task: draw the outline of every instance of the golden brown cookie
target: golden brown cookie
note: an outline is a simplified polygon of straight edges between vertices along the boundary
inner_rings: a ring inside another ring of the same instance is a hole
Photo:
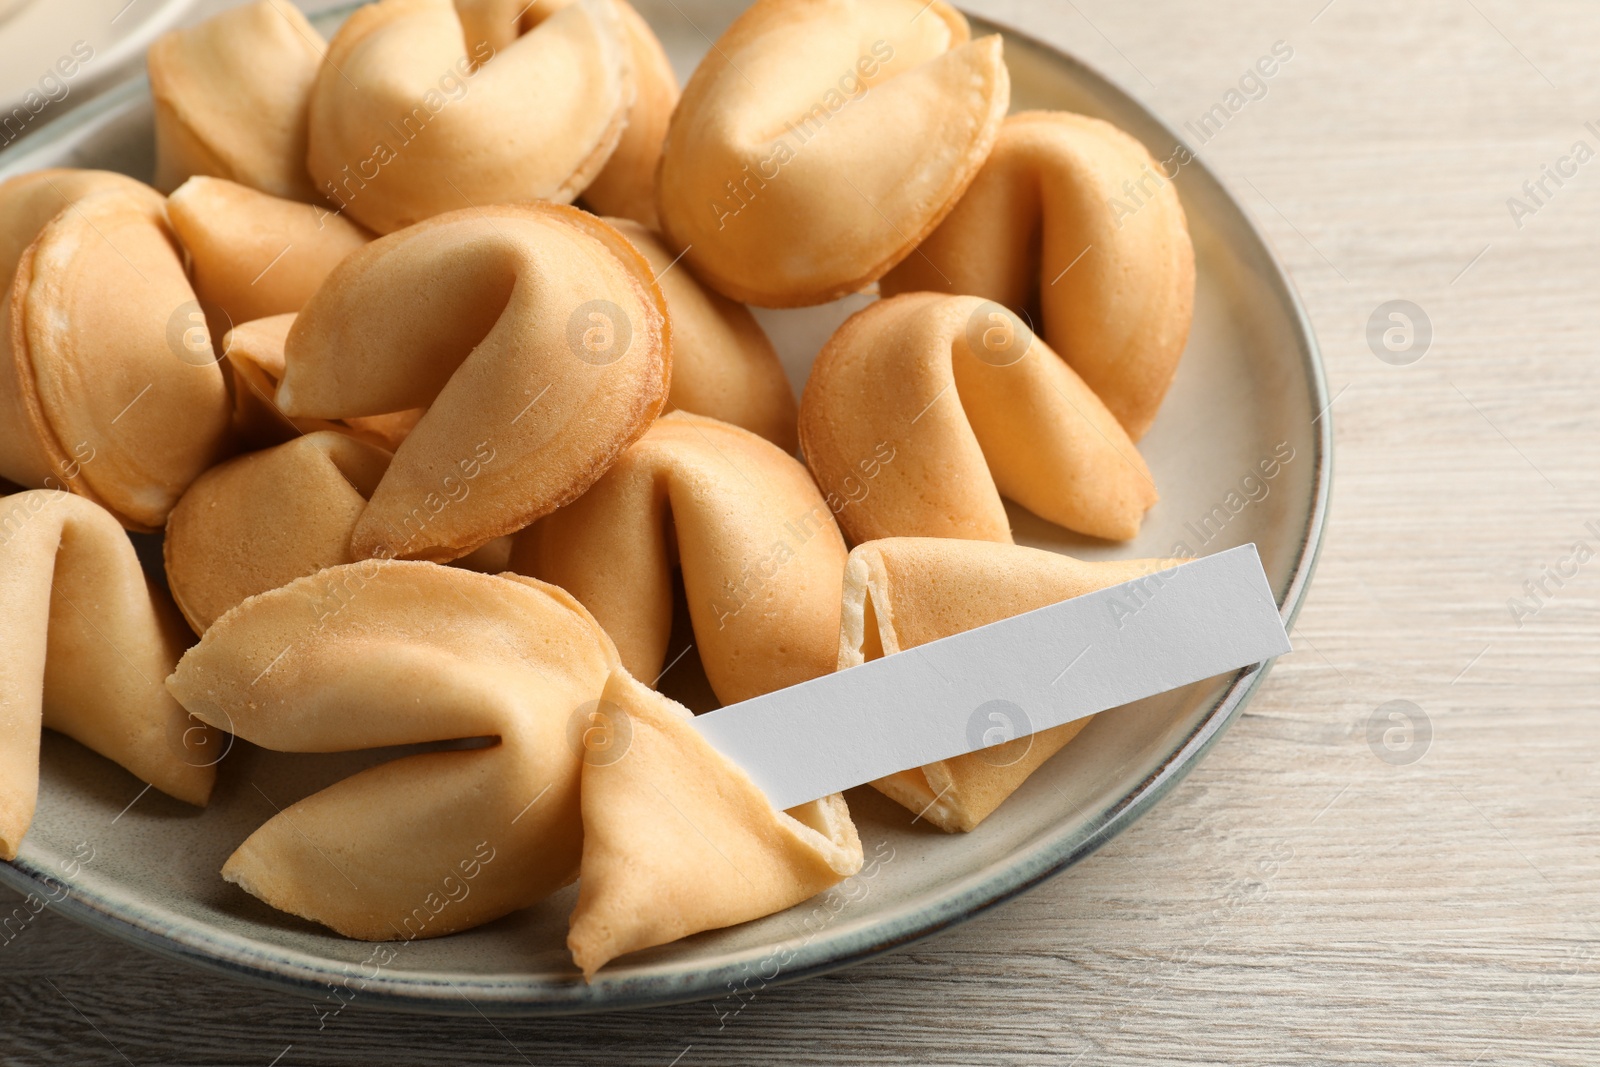
[[[159,530],[183,489],[230,448],[229,401],[206,322],[187,279],[157,192],[137,187],[105,189],[88,195],[54,217],[22,255],[12,286],[5,341],[0,342],[0,411],[8,416],[0,441],[0,475],[29,486],[61,485],[104,506],[131,530]]]
[[[883,295],[927,290],[978,296],[1042,316],[1042,334],[1138,441],[1153,421],[1184,350],[1192,318],[1195,286],[1194,252],[1176,187],[1140,142],[1105,121],[1063,112],[1032,111],[1010,116],[976,180],[940,227],[881,281]]]
[[[221,735],[189,717],[162,685],[184,649],[188,635],[171,603],[147,582],[131,544],[115,518],[91,502],[61,491],[33,490],[0,498],[0,618],[4,619],[5,638],[0,643],[0,785],[0,859],[14,860],[37,806],[40,727],[55,729],[114,761],[163,792],[197,806],[208,802],[222,748]]]
[[[296,315],[282,314],[247,322],[234,327],[225,337],[223,346],[233,379],[234,424],[242,445],[249,448],[262,448],[288,441],[302,434],[331,429],[393,452],[402,442],[424,413],[420,408],[389,414],[331,420],[306,417],[292,419],[277,408],[275,396],[285,368],[284,348]]]
[[[998,35],[972,41],[964,16],[941,0],[757,0],[716,42],[689,80],[669,126],[658,178],[658,205],[663,233],[699,277],[733,299],[762,306],[789,307],[823,303],[869,285],[913,250],[955,204],[990,151],[1009,102],[1009,80]]]
[[[636,89],[618,145],[600,172],[583,191],[583,203],[598,215],[623,217],[656,228],[655,176],[669,119],[680,94],[676,76],[661,44],[647,22],[626,0],[614,0],[629,47]],[[454,0],[470,55],[479,50],[480,42],[498,52],[575,0]]]
[[[428,409],[398,449],[355,531],[352,548],[358,558],[381,556],[449,561],[516,530],[578,497],[644,432],[664,404],[670,379],[670,346],[665,305],[648,264],[615,229],[579,210],[545,203],[453,212],[375,241],[340,263],[302,311],[288,334],[285,372],[277,390],[276,406],[290,418],[344,419],[422,407]]]
[[[195,174],[224,178],[278,197],[307,201],[316,198],[306,166],[308,100],[327,45],[294,4],[281,0],[261,0],[225,11],[196,26],[170,31],[150,46],[147,59],[156,130],[156,186],[170,192]]]
[[[586,979],[615,957],[700,932],[749,921],[795,906],[862,869],[862,846],[842,796],[836,794],[784,812],[775,809],[744,771],[716,751],[689,725],[690,711],[649,689],[619,669],[607,683],[599,710],[612,734],[611,747],[585,759],[582,774],[583,847],[578,900],[571,919],[567,944]]]
[[[0,293],[8,294],[16,268],[26,248],[52,218],[85,196],[106,189],[121,189],[135,196],[141,196],[152,191],[143,183],[115,172],[87,169],[49,168],[16,175],[0,183],[0,284],[5,287]]]
[[[762,436],[787,452],[795,451],[797,405],[787,377],[772,344],[749,310],[701,284],[674,256],[656,233],[628,219],[607,219],[640,251],[652,268],[667,304],[673,334],[673,373],[667,409],[680,409],[736,425]]]
[[[317,431],[266,450],[237,457],[207,471],[190,486],[169,517],[164,544],[165,569],[173,598],[195,632],[202,635],[221,615],[245,599],[332,566],[353,562],[349,547],[351,533],[392,457],[387,451],[339,432]]]
[[[451,0],[383,0],[357,9],[334,36],[311,98],[308,163],[319,193],[352,218],[379,233],[388,233],[447,211],[535,200],[569,203],[591,183],[617,147],[634,95],[633,64],[621,14],[612,0],[577,0],[501,47],[484,38],[470,42]]]
[[[944,538],[896,538],[867,542],[852,551],[846,570],[838,666],[840,670],[1084,594],[1153,574],[1180,564],[1181,560],[1080,561],[1064,555],[1024,547]],[[895,774],[873,783],[877,789],[946,832],[970,831],[985,819],[1041,765],[1074,738],[1090,719],[1082,719],[982,750]]]
[[[616,641],[624,665],[639,679],[652,683],[666,666],[672,615],[673,569],[679,566],[700,658],[718,699],[729,704],[831,672],[835,663],[844,544],[825,501],[799,463],[756,435],[705,417],[676,412],[662,417],[586,494],[519,535],[512,568],[569,589]]]
[[[616,147],[605,166],[582,193],[584,203],[598,214],[625,217],[655,229],[660,223],[656,203],[656,177],[669,122],[680,96],[677,78],[660,43],[642,16],[624,0],[616,0],[631,53],[636,88],[634,100],[627,113],[626,125]]]
[[[820,488],[850,502],[838,511],[839,523],[854,544],[889,536],[938,536],[1009,542],[1012,535],[1001,497],[1012,499],[1045,519],[1079,532],[1113,540],[1131,539],[1157,495],[1146,464],[1118,422],[1076,374],[1010,311],[980,298],[916,292],[875,302],[846,321],[828,342],[813,367],[801,403],[799,428],[802,450]]]
[[[144,184],[110,171],[54,168],[25,173],[0,182],[0,287],[0,309],[8,304],[17,266],[29,246],[51,219],[93,192],[119,189],[136,197],[153,197],[154,191]],[[44,450],[32,428],[11,349],[8,313],[0,323],[0,473],[36,488],[65,488],[66,481],[78,477],[80,464],[70,459],[63,468]]]
[[[320,572],[246,601],[220,618],[183,658],[168,683],[172,692],[195,716],[265,748],[291,752],[328,752],[480,739],[493,743],[408,755],[360,772],[283,809],[248,837],[222,867],[223,877],[278,909],[323,924],[348,937],[372,940],[429,938],[477,926],[538,901],[577,875],[582,833],[579,799],[581,745],[569,740],[572,722],[595,704],[616,661],[615,650],[593,619],[564,591],[517,576],[491,577],[429,563],[369,560]]]
[[[168,218],[179,241],[188,252],[195,290],[202,302],[223,309],[230,327],[265,317],[298,311],[336,264],[371,240],[372,233],[319,206],[281,199],[224,179],[198,176],[185,181],[167,200]]]

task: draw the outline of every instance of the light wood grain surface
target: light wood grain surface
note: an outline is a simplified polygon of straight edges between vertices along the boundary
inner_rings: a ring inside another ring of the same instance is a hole
[[[1089,59],[1180,127],[1212,106],[1280,39],[1294,57],[1202,150],[1250,208],[1288,265],[1314,319],[1329,366],[1337,444],[1334,505],[1327,548],[1288,656],[1207,760],[1149,816],[1062,877],[964,927],[846,972],[767,991],[723,1027],[709,1005],[546,1023],[429,1019],[347,1011],[319,1032],[312,1005],[192,972],[45,915],[0,953],[0,1063],[13,1064],[645,1063],[885,1063],[1592,1064],[1600,1060],[1600,829],[1600,663],[1600,560],[1566,564],[1579,540],[1600,554],[1599,470],[1600,308],[1600,159],[1587,163],[1517,223],[1506,202],[1581,139],[1600,149],[1600,82],[1593,77],[1600,8],[1590,0],[1126,0],[1013,0],[972,6]],[[1382,363],[1366,343],[1368,317],[1393,298],[1415,301],[1432,321],[1432,347],[1412,366]],[[1368,741],[1369,720],[1390,700],[1414,701],[1432,728],[1412,763],[1380,758]],[[1512,613],[1530,579],[1549,591],[1537,613]]]

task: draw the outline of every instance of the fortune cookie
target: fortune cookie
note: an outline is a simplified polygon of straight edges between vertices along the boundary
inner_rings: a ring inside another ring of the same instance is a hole
[[[321,430],[334,430],[392,451],[397,448],[424,413],[420,408],[389,414],[331,420],[312,418],[291,418],[280,411],[274,398],[285,369],[284,348],[295,314],[284,314],[251,321],[234,327],[225,337],[223,347],[233,376],[234,422],[240,441],[248,447],[262,448]]]
[[[371,233],[324,208],[275,197],[223,179],[199,176],[191,178],[172,193],[167,202],[168,218],[177,237],[190,256],[195,292],[203,303],[219,307],[226,315],[230,326],[282,313],[297,312],[338,262],[373,239]]]
[[[0,859],[13,860],[33,817],[37,799],[41,727],[57,730],[114,761],[159,790],[193,805],[208,801],[223,740],[213,730],[191,719],[162,686],[186,645],[187,635],[171,604],[148,584],[132,545],[117,521],[100,506],[62,491],[35,490],[0,498],[0,618],[4,618],[5,640],[0,642],[0,833]]]
[[[615,0],[629,46],[636,90],[634,99],[627,111],[625,128],[606,165],[582,193],[584,203],[598,214],[624,217],[655,229],[659,224],[656,203],[656,178],[668,125],[680,96],[676,75],[660,43],[642,16],[623,0]]]
[[[665,306],[647,263],[615,229],[579,210],[544,203],[453,212],[375,241],[340,263],[302,311],[288,334],[285,369],[276,404],[288,417],[349,418],[423,407],[428,409],[398,449],[353,535],[352,550],[358,559],[381,555],[448,562],[577,498],[644,432],[666,401],[671,365]]]
[[[583,192],[583,201],[597,214],[623,217],[656,228],[655,176],[670,115],[680,95],[675,74],[661,44],[643,17],[626,0],[613,0],[628,42],[636,88],[633,104],[627,110],[626,123],[616,147],[605,166]],[[497,53],[558,11],[568,7],[574,0],[455,0],[469,54],[476,54],[482,42]]]
[[[52,218],[91,193],[118,188],[137,197],[152,195],[148,186],[114,172],[67,168],[55,168],[24,173],[0,182],[0,287],[0,308],[7,306],[17,267],[29,245]],[[66,467],[55,468],[56,461],[42,451],[29,422],[27,410],[10,354],[9,315],[0,321],[0,473],[37,487],[63,488],[63,479],[77,476],[77,465],[69,461]]]
[[[207,471],[191,485],[169,517],[164,544],[165,568],[173,598],[195,632],[202,635],[223,613],[245,599],[332,566],[354,562],[349,551],[350,535],[392,456],[387,451],[344,434],[320,430],[266,450],[237,457]]]
[[[674,265],[674,256],[655,233],[627,219],[607,219],[640,251],[653,269],[665,299],[672,328],[672,378],[667,407],[704,415],[750,430],[791,453],[796,445],[796,401],[773,345],[749,309],[700,284],[687,269]]]
[[[988,155],[1009,103],[1009,80],[998,35],[972,41],[964,16],[941,0],[758,0],[721,37],[691,76],[669,126],[657,182],[661,230],[699,276],[733,299],[764,306],[789,307],[823,303],[866,287],[914,249],[954,205]]]
[[[596,177],[618,144],[635,90],[627,33],[613,0],[577,0],[500,48],[481,38],[468,47],[462,21],[449,0],[383,0],[357,9],[334,36],[311,100],[308,162],[319,191],[357,221],[384,234],[450,210],[534,200],[569,203]]]
[[[821,490],[852,499],[838,514],[845,533],[855,543],[891,536],[935,536],[1011,542],[1010,527],[1001,498],[1008,497],[1048,520],[1082,533],[1115,540],[1132,538],[1157,494],[1144,461],[1120,424],[1078,376],[1007,308],[978,298],[916,292],[878,301],[847,320],[826,344],[813,367],[802,398],[799,423],[801,448]],[[850,491],[886,441],[894,460],[879,467],[864,494]]]
[[[119,189],[137,196],[150,193],[149,187],[131,178],[109,171],[67,168],[53,168],[23,173],[0,182],[0,286],[0,302],[8,292],[18,264],[26,248],[54,216],[91,193],[107,189]]]
[[[662,417],[586,494],[518,536],[511,568],[569,589],[615,640],[624,666],[640,680],[656,679],[666,662],[671,625],[674,563],[679,565],[696,643],[710,684],[721,702],[730,704],[832,672],[835,663],[844,544],[827,504],[798,462],[755,434],[703,417],[679,411]]]
[[[617,670],[606,685],[600,706],[617,738],[602,756],[585,757],[582,775],[583,846],[578,901],[570,921],[568,946],[586,978],[617,956],[704,931],[742,923],[790,908],[861,870],[864,851],[842,796],[836,794],[784,812],[776,810],[744,771],[710,746],[690,725],[690,712]]]
[[[148,49],[147,64],[155,115],[157,188],[170,192],[195,174],[223,178],[278,197],[308,201],[316,197],[306,167],[308,100],[327,45],[294,4],[281,0],[259,0],[225,11],[196,26],[167,32]]]
[[[881,279],[883,295],[922,290],[981,296],[1018,310],[1041,311],[1044,337],[1112,411],[1135,441],[1149,428],[1176,370],[1191,325],[1195,285],[1194,251],[1176,188],[1140,142],[1104,121],[1069,113],[1033,111],[1008,117],[985,165],[953,211],[919,248]]]
[[[292,752],[329,752],[487,738],[490,745],[409,755],[360,772],[283,809],[258,829],[225,861],[222,876],[276,908],[323,924],[348,937],[369,940],[429,938],[477,926],[542,899],[577,875],[582,833],[579,798],[581,744],[572,742],[572,725],[594,706],[617,659],[611,643],[589,615],[564,591],[517,576],[492,577],[421,562],[371,560],[326,570],[246,601],[216,621],[167,682],[174,696],[196,716],[264,748]]]
[[[59,484],[108,508],[129,530],[159,530],[175,501],[191,481],[223,455],[229,445],[229,400],[206,325],[165,219],[162,196],[135,184],[90,193],[54,217],[22,254],[11,289],[8,325],[0,334],[0,473],[25,486]]]
[[[480,573],[498,575],[510,569],[510,560],[514,545],[514,538],[508,535],[488,542],[467,555],[452,561],[450,565],[475,571]]]
[[[838,666],[840,670],[1090,592],[1155,574],[1184,562],[1180,560],[1140,560],[1089,562],[1031,548],[946,538],[896,537],[861,544],[851,552],[845,575]],[[997,808],[1037,768],[1069,742],[1088,723],[1085,718],[968,754],[889,776],[872,784],[881,792],[947,832],[972,830]],[[1071,683],[1070,670],[1061,683]]]

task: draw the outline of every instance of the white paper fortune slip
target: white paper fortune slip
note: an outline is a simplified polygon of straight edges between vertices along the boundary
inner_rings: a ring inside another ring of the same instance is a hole
[[[1292,650],[1253,543],[978,628],[695,717],[694,723],[706,740],[745,770],[778,809],[784,809],[903,770],[971,752],[1261,662]]]

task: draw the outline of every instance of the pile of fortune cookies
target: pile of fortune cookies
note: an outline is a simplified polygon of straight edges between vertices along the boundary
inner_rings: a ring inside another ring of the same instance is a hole
[[[220,875],[273,907],[360,940],[405,938],[405,920],[482,841],[496,856],[425,936],[478,927],[578,882],[567,947],[586,978],[618,956],[789,909],[860,871],[864,849],[842,793],[781,812],[654,687],[674,661],[668,638],[684,608],[714,697],[727,705],[1148,573],[1171,561],[1087,562],[1014,544],[1004,500],[1072,532],[1117,542],[1133,538],[1158,492],[1135,444],[1154,421],[1186,343],[1194,299],[1194,255],[1180,201],[1141,143],[1104,121],[1059,111],[1011,113],[1001,38],[978,37],[944,0],[758,0],[716,41],[681,90],[659,41],[626,0],[383,0],[357,9],[328,41],[286,0],[257,0],[158,39],[147,56],[155,125],[155,183],[95,170],[36,170],[0,183],[0,625],[0,858],[16,858],[37,806],[41,726],[64,733],[180,802],[207,804],[228,735],[286,754],[422,746],[288,805],[238,844]],[[873,786],[941,831],[971,832],[1085,724],[1041,732],[1014,762],[972,754],[891,775]],[[815,306],[860,291],[877,294],[822,345],[797,403],[772,343],[749,309]],[[165,584],[148,580],[127,533],[163,533]],[[621,719],[627,739],[598,758],[588,735]],[[1115,209],[1128,181],[1150,193],[1132,213]]]

